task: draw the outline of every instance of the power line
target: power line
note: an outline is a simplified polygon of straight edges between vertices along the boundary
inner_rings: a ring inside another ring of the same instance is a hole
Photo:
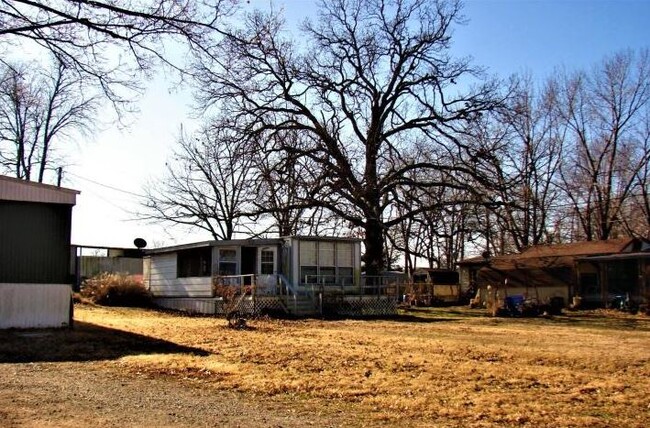
[[[146,196],[129,191],[122,189],[106,184],[87,178],[80,176],[77,174],[69,172],[66,172],[67,175],[70,175],[82,180],[83,180],[108,189],[126,194],[140,198],[146,198]]]

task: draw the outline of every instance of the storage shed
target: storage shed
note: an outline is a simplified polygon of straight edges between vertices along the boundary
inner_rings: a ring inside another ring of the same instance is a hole
[[[73,279],[70,275],[71,255],[70,241],[72,209],[76,202],[78,191],[6,177],[0,175],[0,328],[62,327],[70,325],[72,315],[71,296]]]

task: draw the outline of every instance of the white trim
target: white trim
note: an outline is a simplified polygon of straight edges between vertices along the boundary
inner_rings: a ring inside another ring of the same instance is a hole
[[[278,251],[277,247],[273,246],[267,246],[263,247],[258,247],[257,260],[257,267],[256,267],[258,275],[262,275],[262,251],[269,251],[273,252],[273,270],[272,274],[275,275],[278,273]]]

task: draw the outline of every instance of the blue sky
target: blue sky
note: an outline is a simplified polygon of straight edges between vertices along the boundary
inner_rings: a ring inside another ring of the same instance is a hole
[[[487,67],[489,73],[505,77],[513,73],[529,72],[539,80],[546,78],[556,67],[586,69],[609,55],[624,49],[640,49],[650,46],[650,0],[589,1],[585,0],[548,0],[466,0],[464,13],[469,23],[455,29],[453,53],[457,55],[472,55],[475,64]],[[151,84],[140,105],[141,112],[128,129],[120,130],[112,127],[96,134],[94,140],[80,144],[64,184],[81,191],[73,216],[72,242],[78,244],[113,246],[132,246],[134,237],[143,237],[151,244],[163,245],[209,239],[205,234],[159,225],[148,225],[134,221],[132,212],[138,210],[136,194],[142,193],[142,188],[147,181],[162,173],[165,163],[170,156],[180,126],[191,127],[192,122],[188,119],[190,96],[181,89],[170,91],[171,84],[162,73]],[[289,22],[301,21],[303,16],[314,14],[314,0],[276,0],[274,4],[285,9]],[[270,0],[251,0],[247,8],[268,7]]]
[[[465,14],[469,21],[467,25],[456,29],[455,49],[473,56],[477,65],[487,66],[491,72],[504,76],[515,72],[530,71],[537,79],[546,78],[556,67],[579,68],[588,68],[605,56],[626,48],[639,49],[650,45],[650,0],[623,0],[615,1],[593,0],[535,0],[471,0],[465,2]]]

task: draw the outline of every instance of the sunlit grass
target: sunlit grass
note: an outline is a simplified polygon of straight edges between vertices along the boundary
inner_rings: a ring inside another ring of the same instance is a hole
[[[361,424],[380,424],[455,426],[649,426],[650,419],[650,317],[598,312],[545,319],[499,319],[483,317],[481,312],[453,309],[436,309],[408,314],[408,322],[397,320],[290,321],[282,320],[249,320],[250,330],[230,330],[223,319],[204,317],[189,317],[146,310],[79,306],[74,316],[79,320],[153,337],[209,352],[207,356],[172,354],[129,355],[104,364],[138,376],[153,377],[163,376],[200,383],[205,387],[239,391],[257,395],[308,400],[311,406],[354,406]]]

